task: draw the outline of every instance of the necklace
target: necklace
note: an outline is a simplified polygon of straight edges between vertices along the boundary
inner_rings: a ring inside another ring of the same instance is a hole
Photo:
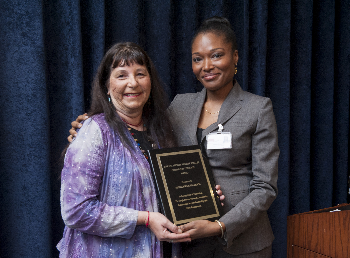
[[[220,110],[212,113],[210,112],[206,109],[205,110],[206,112],[212,115],[217,114],[218,114]]]
[[[132,128],[128,127],[128,131],[129,130],[137,145],[146,159],[147,161],[149,158],[146,151],[147,149],[151,149],[151,146],[149,142],[144,136],[144,132],[140,132]],[[140,138],[140,142],[139,139],[136,138]]]
[[[139,127],[143,122],[142,118],[140,122],[141,123],[139,123],[136,125],[130,123],[126,121],[122,118],[121,119],[127,124],[135,127]]]

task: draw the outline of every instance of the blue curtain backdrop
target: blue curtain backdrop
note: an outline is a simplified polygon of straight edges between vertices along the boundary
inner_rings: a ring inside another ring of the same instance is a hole
[[[195,92],[201,88],[192,74],[190,44],[195,29],[203,19],[216,15],[228,17],[237,35],[240,55],[237,79],[245,90],[272,98],[278,126],[281,153],[279,163],[279,195],[269,211],[270,218],[276,238],[273,247],[274,258],[286,257],[286,221],[287,215],[328,207],[347,202],[349,122],[350,46],[350,0],[335,1],[331,0],[316,1],[306,0],[251,1],[203,0],[119,0],[44,0],[0,0],[0,174],[0,257],[57,257],[56,245],[62,236],[63,224],[60,213],[59,192],[59,156],[65,145],[71,121],[88,109],[91,81],[105,50],[115,42],[132,41],[141,44],[152,58],[166,86],[166,91],[171,99],[178,93]]]

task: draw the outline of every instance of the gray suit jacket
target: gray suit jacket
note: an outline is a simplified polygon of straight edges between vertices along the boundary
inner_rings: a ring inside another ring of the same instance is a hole
[[[277,193],[278,161],[279,151],[277,138],[277,128],[270,99],[252,94],[242,90],[237,82],[232,89],[222,105],[217,122],[206,128],[203,132],[201,144],[206,147],[205,135],[218,130],[218,124],[222,124],[225,132],[232,132],[232,149],[210,150],[205,151],[212,169],[216,184],[220,185],[225,196],[224,215],[220,220],[226,224],[225,238],[228,243],[223,247],[226,252],[237,255],[255,252],[271,245],[274,238],[267,213],[268,209],[276,197]],[[184,146],[198,144],[196,135],[199,118],[207,92],[204,88],[201,92],[177,95],[169,107],[169,114],[179,145]]]

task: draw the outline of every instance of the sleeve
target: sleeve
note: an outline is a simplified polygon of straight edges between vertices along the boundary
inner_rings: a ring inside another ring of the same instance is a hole
[[[225,239],[227,242],[227,247],[231,246],[233,239],[245,231],[256,222],[258,218],[266,212],[277,196],[278,161],[279,153],[277,127],[273,112],[271,100],[267,98],[265,98],[261,109],[258,116],[258,119],[255,131],[252,136],[252,169],[253,177],[250,183],[250,193],[219,220],[225,223],[226,229]]]
[[[103,179],[106,161],[106,152],[107,148],[103,141],[100,128],[96,122],[91,119],[85,121],[75,140],[69,147],[65,156],[64,166],[61,177],[61,211],[64,222],[67,227],[78,230],[85,233],[106,237],[120,237],[129,239],[133,235],[136,225],[138,215],[138,211],[121,206],[110,206],[103,202],[99,201],[99,194]]]
[[[173,110],[179,105],[177,104],[180,97],[180,94],[177,94],[172,101],[167,109],[167,111],[166,111],[169,117],[172,118],[173,115],[176,115],[176,110]]]

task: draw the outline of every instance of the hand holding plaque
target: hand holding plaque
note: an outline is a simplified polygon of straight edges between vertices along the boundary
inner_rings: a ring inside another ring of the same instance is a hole
[[[184,224],[192,221],[205,219],[213,221],[221,217],[220,212],[221,208],[220,201],[215,195],[215,186],[210,167],[201,152],[199,146],[187,146],[177,148],[153,150],[149,151],[152,168],[164,215],[176,225]]]

